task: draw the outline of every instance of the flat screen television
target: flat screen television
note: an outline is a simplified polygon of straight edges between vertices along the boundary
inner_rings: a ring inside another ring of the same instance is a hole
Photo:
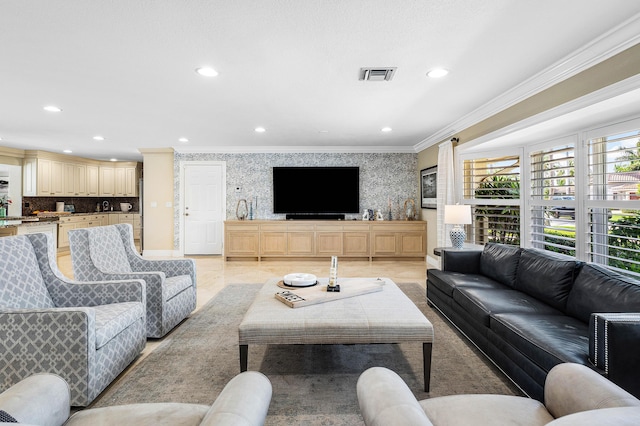
[[[359,213],[359,167],[273,167],[273,211],[277,214],[300,215],[299,217],[290,217],[304,219],[306,215],[319,216],[333,214]]]

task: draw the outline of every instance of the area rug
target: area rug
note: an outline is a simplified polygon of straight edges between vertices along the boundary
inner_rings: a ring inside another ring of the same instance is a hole
[[[471,345],[435,311],[427,305],[424,288],[415,282],[397,284],[434,325],[435,337],[433,347],[431,390],[428,394],[423,391],[422,343],[365,345],[254,345],[249,347],[249,370],[261,370],[270,380],[273,387],[273,395],[265,425],[362,425],[356,394],[356,382],[362,372],[371,366],[384,366],[397,372],[419,399],[453,394],[472,393],[520,394],[518,390],[502,373]],[[237,328],[261,284],[230,284],[213,299],[162,340],[158,347],[139,363],[128,370],[101,395],[91,406],[98,407],[141,402],[181,402],[211,404],[227,382],[239,372],[238,334]]]

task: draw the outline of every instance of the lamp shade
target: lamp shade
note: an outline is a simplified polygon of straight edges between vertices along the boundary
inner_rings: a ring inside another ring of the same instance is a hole
[[[472,224],[471,205],[444,205],[444,224]]]

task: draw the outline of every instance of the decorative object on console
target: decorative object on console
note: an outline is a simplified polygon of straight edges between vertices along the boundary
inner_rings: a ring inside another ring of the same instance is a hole
[[[417,211],[416,210],[415,201],[410,198],[405,201],[404,205],[404,209],[406,220],[415,220]]]
[[[363,213],[362,220],[365,221],[369,220],[369,210],[367,209],[365,209]]]
[[[376,216],[375,220],[382,221],[384,220],[384,217],[380,209],[379,208],[376,212]]]
[[[471,213],[471,205],[457,205],[444,205],[444,223],[454,225],[450,232],[450,237],[453,249],[462,249],[466,238],[466,234],[462,225],[472,224]]]
[[[236,216],[238,220],[243,220],[247,218],[248,212],[247,202],[246,199],[240,199],[237,204],[236,211]]]

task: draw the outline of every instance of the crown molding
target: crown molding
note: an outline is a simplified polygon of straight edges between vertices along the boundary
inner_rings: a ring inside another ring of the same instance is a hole
[[[418,152],[443,141],[453,136],[458,132],[468,128],[536,94],[589,68],[635,45],[640,43],[640,33],[638,29],[640,25],[640,12],[626,21],[540,72],[516,86],[423,140],[414,146],[415,151]]]
[[[173,147],[176,153],[184,154],[189,153],[200,153],[204,154],[221,153],[318,153],[416,153],[414,147],[410,146],[403,146],[399,147],[389,146],[378,147],[366,146],[361,147],[347,146],[333,146],[329,147],[325,146],[297,146],[293,147],[285,146],[248,146],[244,147],[240,146],[194,146],[192,147],[178,146]]]
[[[573,100],[535,115],[479,137],[464,144],[459,147],[460,153],[473,149],[484,143],[549,121],[554,119],[609,100],[621,95],[640,89],[640,74],[636,75]]]

